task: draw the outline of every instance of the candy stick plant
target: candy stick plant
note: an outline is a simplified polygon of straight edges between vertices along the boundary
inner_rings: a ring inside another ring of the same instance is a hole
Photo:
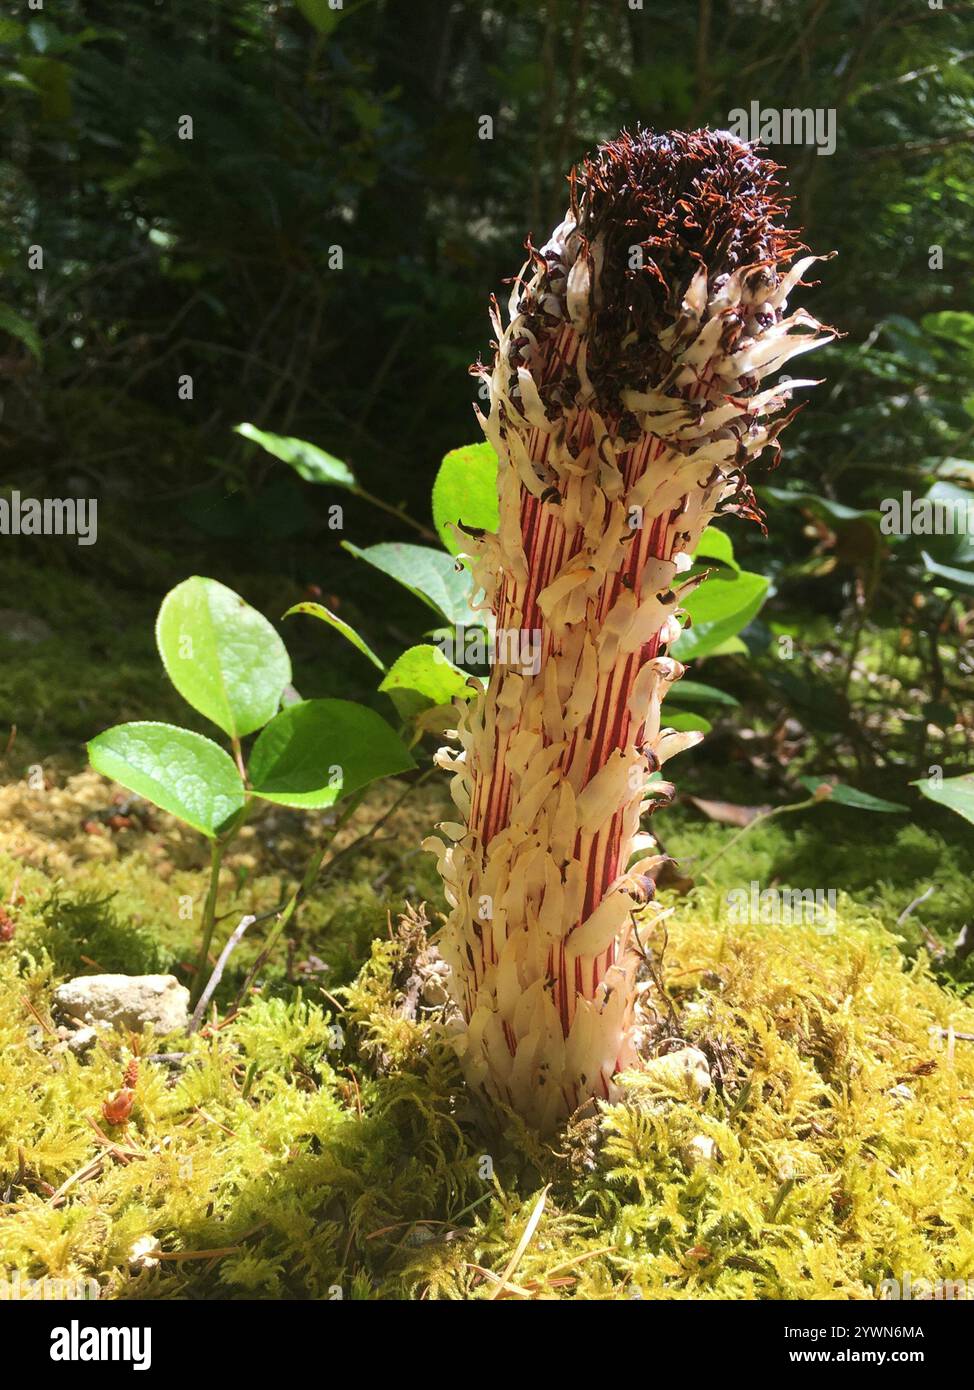
[[[465,540],[475,583],[496,623],[496,659],[489,681],[459,713],[457,749],[442,750],[462,820],[433,840],[451,909],[442,944],[464,1021],[456,1040],[470,1082],[544,1131],[591,1097],[611,1096],[614,1075],[635,1061],[640,1050],[631,913],[652,889],[653,858],[629,863],[641,815],[670,784],[650,781],[666,761],[702,736],[662,727],[660,702],[685,669],[669,652],[681,631],[684,599],[706,574],[689,574],[692,553],[709,520],[728,510],[761,520],[745,468],[775,441],[796,410],[782,414],[800,380],[759,390],[762,379],[831,336],[804,310],[787,313],[786,301],[816,257],[801,256],[796,232],[785,229],[774,164],[726,132],[623,133],[572,173],[568,214],[540,251],[532,247],[511,292],[506,326],[495,301],[493,365],[475,368],[488,387],[489,412],[481,423],[499,458],[497,532]],[[504,652],[528,649],[534,662],[504,661]]]

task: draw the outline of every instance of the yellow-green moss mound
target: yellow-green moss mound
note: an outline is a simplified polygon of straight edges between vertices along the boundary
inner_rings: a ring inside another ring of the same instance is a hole
[[[0,1268],[26,1277],[96,1278],[105,1296],[388,1298],[875,1298],[884,1278],[973,1278],[974,1045],[951,1034],[974,1032],[974,1012],[935,984],[921,964],[907,967],[890,936],[848,904],[833,936],[802,928],[726,928],[709,902],[698,897],[673,916],[663,970],[674,1012],[650,992],[671,1037],[664,1050],[692,1044],[707,1056],[713,1084],[702,1094],[689,1082],[627,1077],[622,1101],[578,1120],[549,1148],[504,1117],[486,1115],[463,1088],[423,975],[423,926],[376,944],[370,962],[341,1000],[260,998],[192,1040],[144,1040],[134,1107],[127,1125],[109,1125],[101,1107],[121,1086],[134,1040],[112,1035],[81,1061],[60,1040],[50,1012],[53,974],[39,941],[0,945]]]

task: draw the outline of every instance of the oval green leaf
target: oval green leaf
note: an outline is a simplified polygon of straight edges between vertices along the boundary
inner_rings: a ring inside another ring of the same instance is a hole
[[[145,721],[115,726],[88,742],[87,749],[92,767],[208,837],[215,838],[244,805],[244,787],[234,762],[222,748],[202,735],[164,723]]]
[[[420,644],[410,648],[397,659],[380,685],[379,690],[388,693],[402,718],[411,719],[426,708],[449,704],[456,695],[467,700],[475,693],[468,684],[466,673],[448,659],[440,648],[430,644]]]
[[[404,744],[386,721],[365,706],[339,699],[315,699],[288,706],[261,732],[252,749],[248,769],[254,794],[265,800],[293,807],[321,808],[334,804],[337,800],[378,779],[413,769],[415,764]]]
[[[475,626],[483,624],[483,616],[470,610],[471,586],[470,574],[449,555],[429,547],[407,543],[382,543],[362,549],[347,541],[342,543],[345,550],[402,584],[451,624],[458,626]]]
[[[746,571],[733,573],[719,572],[712,575],[686,599],[684,606],[692,620],[692,626],[684,631],[673,646],[672,655],[684,662],[713,654],[720,646],[747,626],[761,608],[769,585],[768,578]]]
[[[673,696],[681,703],[714,703],[732,707],[739,707],[739,701],[731,694],[713,686],[686,678],[682,678],[673,688]]]
[[[921,778],[911,784],[917,786],[923,795],[937,804],[948,808],[974,824],[974,772],[935,781],[928,777]]]
[[[381,671],[386,672],[386,666],[354,628],[322,604],[308,601],[294,605],[283,614],[284,619],[296,614],[303,614],[315,617],[331,626],[340,633]]]
[[[827,801],[846,807],[869,812],[903,813],[909,810],[907,806],[880,798],[842,783],[829,784],[825,778],[808,775],[804,775],[798,779],[806,789],[813,793],[823,784],[830,785],[831,791]]]
[[[669,707],[669,701],[662,717],[664,725],[679,732],[695,732],[710,733],[713,725],[704,717],[698,714]]]
[[[157,644],[167,673],[183,699],[232,737],[241,737],[263,727],[279,709],[283,689],[291,680],[290,660],[282,640],[267,619],[232,590],[214,580],[195,576],[178,585],[164,598],[156,624]]]
[[[716,527],[710,525],[702,532],[694,554],[694,562],[715,560],[739,572],[741,567],[734,557],[733,546],[730,536]]]
[[[305,480],[313,483],[331,485],[355,492],[358,486],[355,476],[344,462],[309,442],[295,437],[283,436],[261,430],[249,423],[243,423],[235,427],[235,431],[243,437],[259,445],[272,455],[290,466]]]
[[[453,527],[462,524],[469,528],[495,532],[499,525],[497,486],[498,458],[492,446],[486,441],[459,447],[446,454],[441,463],[432,491],[432,508],[435,527],[446,549],[454,556],[466,550],[462,535],[459,539]]]

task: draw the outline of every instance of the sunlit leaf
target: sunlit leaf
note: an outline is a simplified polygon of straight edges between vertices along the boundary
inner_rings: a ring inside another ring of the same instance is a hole
[[[323,605],[315,602],[303,602],[289,608],[282,617],[286,618],[299,613],[312,616],[331,626],[363,654],[381,671],[386,671],[385,665],[354,628]]]
[[[692,620],[692,627],[684,630],[672,648],[672,654],[682,662],[698,659],[711,654],[746,627],[760,609],[767,592],[769,581],[763,576],[744,571],[714,573],[687,598],[684,605]]]
[[[671,707],[669,701],[667,701],[662,720],[663,725],[681,732],[687,732],[691,731],[709,733],[712,729],[712,724],[704,717],[695,713],[684,711]]]
[[[270,454],[291,466],[305,480],[313,483],[330,485],[353,491],[357,489],[357,480],[347,464],[308,441],[288,436],[282,436],[261,430],[248,422],[234,427],[237,433],[264,448]]]
[[[408,543],[382,543],[362,549],[347,541],[342,544],[349,553],[371,565],[403,585],[451,624],[458,626],[479,625],[484,620],[471,610],[469,604],[472,588],[470,574],[449,555],[429,547]]]
[[[454,528],[459,522],[469,528],[495,532],[499,524],[497,489],[498,457],[489,442],[481,442],[456,448],[445,455],[434,483],[432,495],[432,511],[436,529],[448,551],[455,555],[466,549],[462,537],[458,538]]]
[[[713,526],[709,526],[702,533],[694,554],[694,562],[717,561],[739,571],[741,567],[735,558],[731,538],[724,532]]]
[[[420,644],[410,648],[397,659],[378,688],[389,695],[403,719],[411,719],[424,708],[449,704],[455,695],[468,700],[475,693],[467,683],[468,678],[465,672],[448,659],[440,648],[429,644]]]
[[[291,679],[290,661],[284,643],[268,620],[229,588],[212,579],[194,576],[172,589],[161,605],[156,626],[157,643],[167,674],[183,698],[232,737],[241,737],[265,725],[279,709],[282,692]]]
[[[912,783],[927,798],[937,804],[952,810],[969,822],[974,823],[974,773],[967,773],[958,776],[936,780],[929,777],[918,779]]]
[[[293,807],[319,808],[330,806],[339,799],[380,778],[410,770],[416,766],[410,754],[392,727],[370,708],[349,701],[333,699],[313,699],[287,706],[261,733],[252,749],[248,769],[254,794],[264,800]]]
[[[87,745],[90,762],[95,769],[212,839],[244,807],[244,786],[232,758],[214,742],[194,732],[168,724],[144,721],[115,726],[98,736]]]

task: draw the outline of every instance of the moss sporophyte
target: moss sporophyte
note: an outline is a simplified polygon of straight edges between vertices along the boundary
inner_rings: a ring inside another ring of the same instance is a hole
[[[696,544],[711,518],[729,511],[764,522],[745,472],[796,414],[792,395],[811,380],[789,380],[761,391],[762,379],[835,335],[802,309],[788,313],[787,300],[815,260],[785,225],[776,165],[727,132],[623,133],[572,172],[568,213],[540,250],[532,246],[511,290],[506,320],[493,302],[494,362],[474,368],[490,398],[482,429],[499,457],[497,532],[462,537],[475,581],[500,633],[522,633],[540,654],[532,669],[500,661],[458,718],[458,744],[440,752],[462,820],[433,841],[451,910],[442,945],[463,1019],[456,1040],[469,1081],[543,1130],[551,1128],[588,1097],[613,1098],[613,1077],[639,1056],[632,919],[658,859],[629,863],[641,817],[673,789],[652,779],[666,761],[702,737],[663,726],[660,702],[685,668],[667,652],[683,630],[681,603],[707,573],[689,573]]]

